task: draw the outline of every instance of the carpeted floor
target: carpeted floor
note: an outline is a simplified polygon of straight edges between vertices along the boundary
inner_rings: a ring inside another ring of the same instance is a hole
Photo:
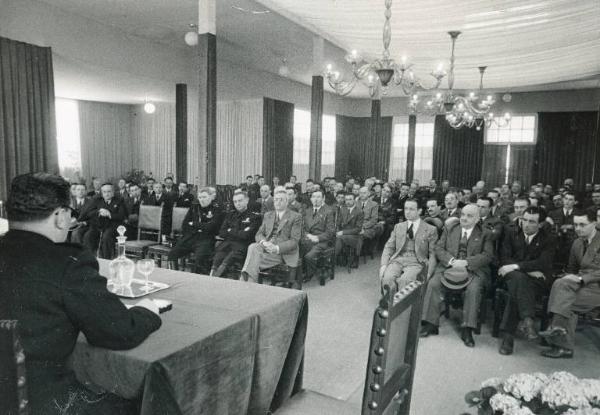
[[[489,324],[482,329],[482,334],[475,337],[476,346],[472,349],[466,348],[458,336],[458,322],[441,319],[440,335],[422,339],[419,345],[411,413],[417,415],[476,413],[464,404],[464,395],[469,391],[477,388],[482,381],[491,377],[501,377],[520,372],[567,370],[581,377],[600,377],[600,329],[588,328],[577,334],[577,348],[573,359],[552,360],[539,356],[540,346],[520,340],[516,341],[513,356],[503,356],[498,353],[499,340],[491,337]],[[359,269],[353,269],[349,275],[345,268],[336,268],[335,280],[329,282],[323,287],[314,280],[306,284],[305,289],[309,297],[309,319],[306,348],[304,387],[355,404],[358,410],[362,398],[372,318],[379,296],[377,270],[379,262],[377,258],[364,264],[362,260]]]

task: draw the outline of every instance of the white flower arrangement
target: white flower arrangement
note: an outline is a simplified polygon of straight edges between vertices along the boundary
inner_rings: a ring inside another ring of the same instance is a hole
[[[519,400],[512,396],[502,393],[498,393],[490,398],[490,405],[494,411],[500,411],[506,414],[520,408],[520,404]]]
[[[503,384],[504,390],[518,399],[522,399],[527,402],[529,402],[538,395],[546,385],[548,378],[544,373],[534,373],[532,374],[522,373],[511,375]]]
[[[554,409],[561,406],[568,406],[572,408],[586,408],[592,406],[584,394],[583,388],[579,379],[568,372],[555,372],[550,377],[548,382],[541,392],[542,401],[550,407]]]

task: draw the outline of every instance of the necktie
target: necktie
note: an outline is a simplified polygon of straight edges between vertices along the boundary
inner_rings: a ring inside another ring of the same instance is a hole
[[[366,202],[363,202],[362,205],[362,210],[364,210]]]
[[[583,255],[585,255],[589,245],[589,243],[587,239],[584,239],[583,242]]]
[[[410,240],[414,239],[413,224],[412,222],[411,222],[408,229],[407,234]]]
[[[314,215],[316,215],[318,210],[318,208],[314,208],[313,216]]]
[[[465,244],[466,245],[468,240],[467,231],[464,231],[461,239],[461,244]]]
[[[530,245],[531,241],[531,237],[530,235],[526,235],[526,244],[529,245]]]

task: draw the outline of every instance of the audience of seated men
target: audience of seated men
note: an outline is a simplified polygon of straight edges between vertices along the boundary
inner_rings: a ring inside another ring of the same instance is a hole
[[[275,209],[265,213],[262,223],[255,236],[255,243],[250,244],[242,270],[242,276],[246,282],[249,278],[256,282],[260,270],[268,269],[283,263],[291,267],[297,267],[299,259],[299,244],[302,233],[302,217],[297,213],[287,209],[287,193],[283,190],[276,190],[273,198]]]
[[[198,194],[198,202],[192,205],[185,217],[182,226],[182,235],[170,252],[168,256],[169,264],[172,269],[178,269],[178,260],[193,252],[195,257],[194,272],[204,274],[209,274],[210,270],[208,263],[210,258],[213,254],[215,242],[215,236],[218,234],[224,219],[224,214],[222,210],[214,201],[214,197],[210,188],[206,187],[200,190]]]
[[[89,223],[89,228],[86,232],[83,239],[83,243],[90,251],[94,253],[98,250],[98,257],[106,259],[112,259],[114,254],[114,247],[117,227],[121,225],[125,219],[126,215],[126,209],[124,203],[121,199],[114,196],[113,184],[106,183],[101,186],[101,197],[95,199],[93,205],[83,218],[85,222]]]
[[[303,220],[303,235],[300,245],[303,261],[305,271],[304,275],[305,279],[311,279],[317,270],[318,260],[325,250],[333,246],[336,232],[334,209],[324,203],[323,191],[317,190],[312,193],[311,200],[312,208],[306,210]]]
[[[483,232],[479,223],[479,210],[476,204],[469,204],[462,209],[459,223],[454,224],[444,230],[435,248],[438,263],[432,277],[429,281],[424,299],[422,337],[438,333],[440,312],[443,301],[443,291],[448,290],[465,290],[462,314],[461,338],[466,347],[474,347],[475,343],[471,333],[477,327],[479,310],[484,286],[489,285],[490,273],[490,264],[494,257],[494,245],[492,240]]]
[[[246,192],[241,191],[233,194],[233,203],[235,210],[227,214],[221,226],[218,236],[218,240],[216,244],[210,275],[218,277],[223,276],[231,265],[245,258],[248,246],[254,239],[256,233],[261,223],[261,217],[258,213],[253,212],[248,209],[249,198]]]
[[[432,275],[436,265],[435,250],[435,245],[438,238],[437,229],[433,226],[420,219],[421,209],[416,199],[409,199],[405,201],[404,210],[406,221],[396,224],[383,249],[379,273],[383,293],[390,291],[392,295],[409,283],[416,280],[424,265],[428,267],[428,278]]]
[[[526,340],[534,340],[538,337],[534,326],[536,298],[547,289],[548,285],[551,280],[553,269],[552,265],[557,246],[555,236],[547,229],[542,226],[546,217],[545,211],[537,207],[527,207],[521,219],[521,228],[513,227],[504,235],[500,250],[500,267],[498,271],[498,277],[501,283],[506,286],[508,293],[508,300],[506,304],[501,325],[502,334],[502,341],[499,350],[500,354],[509,355],[513,353],[514,343],[514,337],[518,328]]]
[[[108,392],[98,393],[89,389],[77,380],[67,361],[81,333],[85,334],[88,343],[92,346],[117,350],[134,348],[162,325],[157,308],[151,300],[143,300],[129,309],[116,296],[107,290],[106,279],[98,273],[98,264],[92,253],[78,245],[65,243],[71,220],[69,205],[69,184],[63,178],[46,173],[31,173],[15,177],[12,181],[7,206],[10,229],[0,240],[0,314],[2,318],[18,320],[18,326],[25,357],[28,405],[24,410],[34,414],[139,414],[136,404]],[[7,402],[0,402],[1,412],[5,413]]]
[[[548,312],[552,314],[551,324],[548,329],[540,333],[552,347],[541,352],[543,356],[551,358],[572,358],[574,353],[574,334],[578,317],[577,313],[584,313],[592,310],[600,306],[600,233],[597,229],[597,212],[593,210],[575,212],[573,222],[577,238],[573,243],[570,250],[569,260],[566,269],[567,274],[554,281],[550,293]]]

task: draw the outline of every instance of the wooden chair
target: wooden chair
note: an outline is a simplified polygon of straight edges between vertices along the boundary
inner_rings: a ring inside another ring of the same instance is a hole
[[[169,253],[172,248],[172,243],[177,237],[181,235],[182,231],[183,222],[190,208],[178,207],[174,207],[172,213],[172,229],[170,237],[171,241],[168,245],[158,244],[149,246],[147,253],[148,257],[155,260],[160,268],[164,259],[166,264]]]
[[[4,414],[24,415],[29,413],[27,394],[25,364],[25,355],[17,331],[18,324],[16,320],[0,320],[0,412]]]
[[[268,269],[262,270],[259,273],[257,282],[262,285],[265,279],[269,279],[272,285],[280,285],[287,288],[293,288],[295,283],[297,289],[302,290],[303,277],[301,272],[302,268],[302,261],[300,258],[297,267],[292,267],[285,264],[280,264]]]
[[[138,219],[138,231],[137,240],[126,241],[125,248],[125,254],[137,258],[145,258],[147,252],[149,247],[161,241],[162,212],[163,208],[162,206],[153,206],[141,205],[140,207]],[[152,235],[156,235],[156,238],[151,240],[145,239],[141,239],[142,233]]]
[[[336,261],[335,248],[335,242],[334,245],[329,247],[324,251],[322,253],[317,260],[317,270],[316,275],[319,279],[320,285],[323,286],[325,285],[327,280],[329,279],[333,280],[334,278]]]
[[[393,297],[389,297],[389,292],[383,297],[374,313],[365,383],[361,408],[356,408],[346,402],[317,393],[305,390],[294,396],[275,412],[276,415],[299,415],[346,414],[379,415],[384,414],[409,415],[418,341],[418,336],[423,302],[424,288],[423,280],[427,271],[419,275],[419,280],[411,283],[402,289]]]

